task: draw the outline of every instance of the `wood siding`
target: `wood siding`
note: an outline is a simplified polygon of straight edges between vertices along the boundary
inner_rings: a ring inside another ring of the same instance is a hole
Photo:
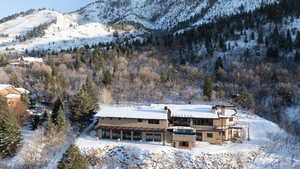
[[[139,123],[139,119],[134,119],[116,118],[99,118],[99,121],[97,127],[104,126],[110,126],[123,127],[127,127],[144,128],[162,129],[166,129],[168,126],[168,121],[166,120],[159,120],[159,124],[149,124],[149,120],[145,119],[140,119],[141,121]]]

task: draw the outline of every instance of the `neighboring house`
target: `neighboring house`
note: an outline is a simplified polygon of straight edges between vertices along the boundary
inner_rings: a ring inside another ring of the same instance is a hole
[[[17,59],[13,60],[12,61],[10,64],[10,65],[19,66],[29,66],[33,64],[34,63],[41,63],[39,64],[43,63],[43,58],[31,57],[23,57],[23,56]]]
[[[242,132],[243,128],[236,126],[234,118],[237,113],[233,106],[188,105],[153,105],[149,106],[133,106],[129,107],[115,106],[103,106],[100,111],[96,115],[98,122],[96,126],[97,134],[98,138],[128,140],[149,141],[166,142],[170,143],[177,148],[187,148],[191,149],[196,141],[203,141],[215,144],[222,144],[228,141],[234,141],[243,137]]]
[[[26,115],[27,111],[27,104],[24,99],[23,96],[29,94],[29,91],[23,88],[15,88],[14,86],[7,84],[0,84],[0,95],[6,98],[8,107],[11,112],[14,112],[18,114],[20,119],[20,120]]]

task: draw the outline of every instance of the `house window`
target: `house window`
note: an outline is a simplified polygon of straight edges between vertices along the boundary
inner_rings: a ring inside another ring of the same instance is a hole
[[[196,140],[199,141],[203,141],[202,137],[202,133],[196,133]]]
[[[151,124],[160,124],[159,120],[148,120],[148,123]]]
[[[225,131],[220,131],[219,134],[221,136],[225,136]]]
[[[229,118],[229,121],[232,122],[233,121],[233,117]]]
[[[141,123],[144,121],[142,119],[138,119],[138,122]]]
[[[193,125],[197,125],[212,126],[213,124],[213,119],[193,119]]]
[[[209,138],[213,138],[213,133],[207,133],[207,137]]]
[[[179,146],[182,147],[188,147],[189,145],[189,143],[187,142],[179,142]]]
[[[174,126],[190,126],[190,120],[186,118],[174,118],[173,121]]]

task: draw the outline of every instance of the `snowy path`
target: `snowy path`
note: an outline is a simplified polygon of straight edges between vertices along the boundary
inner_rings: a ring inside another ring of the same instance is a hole
[[[53,158],[49,163],[47,167],[43,168],[46,169],[56,169],[59,161],[62,159],[63,155],[71,145],[75,142],[76,138],[77,137],[73,135],[69,135],[67,140],[67,144],[65,144],[63,148],[57,153],[56,154]],[[93,128],[96,122],[95,120],[94,122],[90,124],[87,128],[85,128],[79,137],[85,136],[87,132]]]

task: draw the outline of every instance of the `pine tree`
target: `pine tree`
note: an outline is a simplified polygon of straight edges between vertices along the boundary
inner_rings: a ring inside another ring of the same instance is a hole
[[[109,72],[111,71],[105,71],[103,75],[104,76],[102,81],[105,86],[106,84],[106,86],[111,84],[112,82],[113,77],[111,73]]]
[[[268,48],[267,51],[266,59],[269,61],[274,62],[278,62],[280,61],[280,57],[279,52],[277,48]]]
[[[295,47],[298,49],[300,49],[300,31],[298,31],[297,34],[295,42]]]
[[[211,77],[209,76],[208,75],[205,79],[204,83],[203,92],[204,96],[205,96],[210,100],[211,100],[213,92],[213,82]]]
[[[82,125],[85,125],[89,123],[96,110],[98,109],[98,105],[88,93],[84,88],[82,88],[79,93],[75,95],[71,101],[70,105],[70,109],[71,117],[72,122],[78,123]]]
[[[47,117],[48,118],[47,121],[45,129],[46,129],[45,131],[45,135],[49,137],[51,137],[54,133],[55,131],[56,133],[56,127],[54,123],[53,122],[52,118],[50,114],[48,114]]]
[[[260,30],[258,33],[258,39],[257,40],[258,44],[263,44],[264,42],[264,38],[263,31]]]
[[[54,105],[51,115],[52,122],[55,124],[57,124],[57,120],[58,116],[60,110],[63,109],[63,104],[60,98],[59,98],[55,101]]]
[[[296,63],[300,63],[300,51],[297,51],[294,59]]]
[[[224,68],[223,64],[224,66],[223,61],[221,57],[218,57],[217,61],[216,59],[215,67],[215,71],[218,71],[221,67],[221,69],[225,69]]]
[[[236,97],[236,102],[241,106],[244,108],[249,109],[253,108],[253,107],[255,104],[255,99],[253,95],[249,93],[243,93],[242,95],[237,98]]]
[[[67,151],[66,151],[61,160],[60,162],[59,160],[58,167],[56,168],[61,169],[88,169],[88,162],[86,158],[83,155],[82,156],[78,147],[74,145],[71,145]]]
[[[10,76],[9,83],[15,87],[21,87],[21,84],[16,74],[14,73]]]
[[[253,32],[251,32],[251,37],[250,35],[251,39],[251,40],[255,40],[255,33]]]
[[[293,47],[293,43],[291,35],[290,30],[287,31],[286,42],[286,50],[291,51]]]
[[[8,110],[5,98],[1,97],[0,98],[0,109],[1,113],[0,120],[0,158],[6,158],[14,156],[17,152],[21,144],[22,140],[20,129],[20,127],[18,123],[18,121],[14,113],[8,111]]]
[[[58,115],[56,121],[57,130],[60,131],[62,131],[65,127],[66,122],[65,119],[65,115],[63,107],[60,107],[59,111],[58,109]]]
[[[96,88],[94,86],[92,79],[89,78],[89,76],[86,80],[85,85],[83,87],[83,91],[84,89],[87,93],[92,99],[96,104],[98,101],[98,97]]]

